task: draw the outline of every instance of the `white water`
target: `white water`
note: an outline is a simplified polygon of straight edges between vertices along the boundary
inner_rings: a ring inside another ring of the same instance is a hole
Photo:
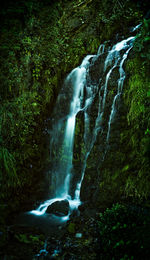
[[[86,84],[86,76],[87,70],[89,66],[89,60],[95,55],[86,56],[81,65],[72,71],[68,76],[66,80],[66,85],[71,83],[71,86],[73,90],[72,97],[70,104],[69,114],[67,117],[62,143],[59,145],[63,147],[63,156],[65,159],[65,164],[60,158],[58,162],[57,170],[61,175],[61,167],[65,176],[64,180],[59,184],[60,182],[56,180],[56,197],[52,199],[46,201],[42,204],[35,210],[31,211],[31,213],[37,215],[41,215],[45,214],[48,206],[55,202],[67,199],[69,202],[70,210],[77,209],[81,203],[79,197],[80,196],[75,195],[75,199],[71,199],[71,197],[69,194],[70,182],[72,166],[73,150],[74,140],[74,136],[76,117],[77,113],[82,110],[82,102],[84,93],[83,89]],[[64,124],[60,124],[61,120],[57,125],[59,129],[59,132],[61,132]],[[85,102],[87,107],[90,103],[90,98]],[[61,219],[63,220],[68,219],[68,216]],[[56,139],[58,139],[58,133],[56,133]],[[78,190],[74,193],[78,195]],[[56,179],[61,177],[59,175]],[[58,174],[55,172],[56,176]],[[80,183],[78,187],[79,190]]]
[[[51,146],[50,144],[52,167],[52,184],[54,187],[54,195],[52,199],[46,201],[35,210],[29,212],[36,215],[41,215],[45,214],[48,206],[57,201],[61,201],[66,199],[69,201],[70,209],[68,216],[61,217],[61,221],[65,221],[69,218],[69,214],[75,209],[81,204],[80,197],[80,191],[85,172],[87,159],[96,141],[98,134],[102,129],[102,121],[106,103],[106,99],[108,91],[108,83],[112,73],[115,68],[119,67],[119,74],[120,76],[118,80],[117,93],[114,97],[110,113],[108,124],[108,130],[106,140],[108,143],[110,135],[111,124],[115,116],[116,109],[116,101],[122,92],[123,85],[125,77],[125,73],[123,69],[123,65],[133,44],[134,38],[133,36],[114,45],[112,49],[109,51],[104,64],[105,84],[100,89],[98,84],[96,85],[88,81],[90,78],[89,71],[92,61],[96,60],[99,55],[104,55],[105,45],[100,45],[97,55],[90,55],[86,56],[81,65],[73,70],[68,76],[65,81],[62,93],[58,97],[55,110],[56,118],[54,117],[55,121],[51,133]],[[76,116],[81,110],[84,114],[84,134],[85,152],[82,163],[80,180],[76,183],[76,187],[73,198],[70,194],[70,185],[72,177],[73,165],[72,163],[73,159],[74,138],[76,122]],[[90,115],[89,113],[91,108],[94,104],[94,100],[97,93],[99,96],[99,102],[97,110],[97,115],[94,127],[92,131],[90,129]],[[65,99],[68,95],[69,99]],[[108,72],[106,73],[107,68]]]
[[[105,45],[103,44],[101,44],[98,49],[97,55],[99,55],[103,54],[105,49]]]
[[[115,116],[116,110],[117,110],[116,105],[117,100],[120,96],[122,92],[124,82],[125,78],[125,72],[123,68],[124,61],[126,60],[129,52],[133,46],[133,42],[135,38],[136,37],[130,37],[128,39],[116,44],[109,53],[106,60],[105,64],[105,68],[107,68],[108,64],[108,61],[112,60],[113,55],[115,57],[116,57],[116,53],[115,53],[117,50],[117,61],[116,63],[120,62],[119,67],[119,71],[120,77],[118,80],[118,88],[117,93],[114,98],[108,123],[107,141],[108,144],[110,135],[111,124]],[[122,50],[125,50],[125,54],[124,52],[122,59],[120,56],[120,53],[118,53]]]

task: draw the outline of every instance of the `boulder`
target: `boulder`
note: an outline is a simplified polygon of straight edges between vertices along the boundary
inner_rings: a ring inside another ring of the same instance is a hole
[[[63,216],[68,215],[69,211],[69,204],[68,200],[60,200],[62,201],[57,201],[48,206],[46,213],[54,214],[56,215]]]

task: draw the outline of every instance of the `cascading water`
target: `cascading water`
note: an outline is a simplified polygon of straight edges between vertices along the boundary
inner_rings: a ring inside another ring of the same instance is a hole
[[[56,104],[53,116],[53,126],[51,132],[50,155],[52,164],[51,166],[52,178],[51,178],[53,194],[52,195],[52,199],[46,201],[35,210],[30,212],[36,215],[43,215],[46,211],[48,206],[57,201],[68,199],[70,207],[70,213],[73,209],[77,209],[81,203],[80,198],[80,191],[85,172],[87,159],[96,141],[99,132],[104,130],[102,126],[105,109],[107,93],[108,93],[108,83],[113,70],[117,68],[119,69],[119,76],[116,94],[114,97],[111,107],[106,138],[106,143],[108,143],[111,129],[111,125],[117,110],[116,104],[121,94],[125,77],[125,73],[123,69],[123,65],[133,45],[134,37],[129,37],[129,38],[118,43],[109,51],[105,51],[105,45],[100,45],[97,55],[89,55],[83,60],[82,64],[71,72],[66,79],[64,85],[58,98]],[[79,113],[83,113],[84,117],[84,133],[83,137],[84,141],[84,150],[81,165],[81,171],[78,179],[75,185],[75,189],[72,191],[73,167],[74,169],[73,160],[74,141],[76,122],[76,118]],[[99,78],[99,82],[95,82],[92,80],[89,72],[95,61],[105,54],[106,57],[103,69],[103,75]],[[99,102],[97,112],[93,129],[91,131],[91,124],[90,113],[91,109],[94,105],[94,101],[97,94],[99,95]],[[101,87],[101,78],[104,77],[104,83]],[[68,219],[68,215],[62,219],[64,219],[64,220]]]
[[[123,65],[128,55],[128,54],[132,47],[134,39],[134,37],[132,37],[128,38],[128,39],[116,44],[109,53],[106,59],[105,64],[105,70],[107,67],[109,62],[110,64],[114,58],[115,60],[115,64],[112,69],[110,69],[109,77],[112,71],[118,64],[120,61],[119,67],[119,71],[120,77],[118,80],[118,88],[117,93],[114,98],[113,102],[109,119],[108,125],[107,142],[109,141],[110,131],[111,123],[115,115],[116,109],[116,104],[117,100],[120,96],[122,92],[123,85],[125,78],[125,73],[123,69]],[[121,58],[120,56],[120,52],[123,48],[125,51],[125,52]],[[117,52],[117,56],[116,54]]]
[[[75,199],[71,199],[69,192],[72,167],[74,136],[76,116],[79,111],[83,109],[82,104],[84,96],[84,87],[86,84],[86,76],[87,70],[89,66],[89,61],[94,55],[88,55],[83,61],[81,65],[72,71],[68,76],[65,81],[64,87],[66,92],[68,91],[70,93],[60,93],[55,109],[56,113],[58,112],[61,107],[61,102],[64,102],[65,96],[67,94],[69,94],[69,98],[71,98],[71,103],[69,99],[67,102],[70,102],[68,115],[64,112],[62,116],[54,125],[52,131],[51,150],[53,154],[51,154],[51,161],[54,161],[52,166],[53,170],[52,177],[52,184],[54,187],[55,198],[47,201],[43,204],[36,210],[32,210],[34,211],[30,212],[39,215],[41,215],[45,213],[48,206],[54,202],[58,200],[63,200],[68,199],[71,209],[77,208],[80,204],[80,200],[75,195]],[[68,106],[68,104],[64,103],[63,106]]]

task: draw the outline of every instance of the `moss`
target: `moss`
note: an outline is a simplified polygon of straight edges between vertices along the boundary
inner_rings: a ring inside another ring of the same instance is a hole
[[[147,75],[148,64],[142,60],[142,59],[137,53],[135,58],[128,61],[127,66],[127,71],[130,75],[128,85],[125,90],[124,97],[125,103],[128,108],[127,118],[130,128],[127,132],[129,141],[128,146],[130,147],[131,151],[130,155],[132,172],[129,171],[131,176],[128,177],[126,185],[126,190],[127,194],[134,194],[139,197],[148,198],[150,194],[149,195],[150,184],[149,186],[150,181],[148,175],[148,170],[150,166],[149,155],[149,141],[150,143],[149,135],[150,134],[146,135],[146,129],[149,129],[150,120],[149,122],[150,115],[149,104],[149,98],[147,94],[149,90],[150,83],[149,79]],[[138,37],[136,41],[139,41]],[[137,49],[135,46],[135,52]],[[147,46],[149,51],[149,47]]]
[[[75,223],[69,223],[68,228],[68,232],[71,233],[75,233]]]

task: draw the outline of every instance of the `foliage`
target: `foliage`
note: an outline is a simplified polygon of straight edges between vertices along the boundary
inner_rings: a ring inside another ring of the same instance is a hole
[[[143,22],[142,27],[141,25],[140,31],[137,36],[136,39],[134,47],[134,49],[140,56],[142,60],[142,66],[147,65],[149,65],[150,59],[150,47],[149,49],[150,43],[150,19],[144,19]]]
[[[43,246],[44,244],[43,240],[42,242],[43,236],[41,235],[37,236],[39,235],[34,236],[36,235],[31,235],[23,233],[17,233],[19,234],[15,234],[15,238],[21,243],[28,244],[35,244]]]
[[[68,232],[71,233],[75,233],[75,223],[69,223],[68,228]]]
[[[17,185],[22,185],[28,178],[28,173],[30,168],[31,160],[32,156],[37,156],[39,152],[37,148],[38,148],[36,137],[33,138],[32,136],[37,125],[35,120],[39,114],[40,106],[38,102],[39,100],[33,92],[31,96],[30,92],[29,95],[25,94],[15,99],[14,102],[7,102],[2,104],[4,105],[0,107],[0,129],[1,141],[0,139],[1,146],[0,153],[1,169],[0,173],[1,191],[1,196],[6,196],[7,192],[5,187],[14,187]],[[20,174],[21,168],[25,161],[27,167],[22,170],[22,174]]]
[[[129,175],[126,185],[126,190],[127,194],[131,193],[136,194],[137,197],[144,197],[148,198],[150,185],[149,187],[150,180],[148,175],[150,164],[150,137],[149,133],[150,123],[150,100],[149,96],[150,86],[150,81],[148,76],[149,72],[149,59],[150,43],[147,39],[149,33],[148,29],[149,25],[149,21],[144,20],[144,22],[140,32],[137,37],[134,49],[135,53],[135,57],[127,62],[127,72],[130,73],[129,82],[128,88],[125,91],[125,95],[126,103],[129,109],[127,115],[128,124],[130,128],[125,135],[128,135],[129,140],[128,147],[130,146],[132,151],[130,154],[130,159],[132,163],[130,167],[132,170],[132,174]]]
[[[135,206],[128,206],[116,204],[111,207],[113,208],[108,209],[103,213],[100,214],[99,222],[99,228],[100,240],[102,244],[102,249],[106,259],[145,259],[149,256],[150,230],[149,222],[150,220],[150,212],[145,209],[139,208]]]
[[[1,149],[0,147],[0,157],[1,173],[0,178],[4,178],[5,182],[5,184],[8,188],[13,182],[14,187],[18,182],[18,178],[16,172],[16,167],[15,169],[16,165],[14,164],[16,164],[15,160],[12,154],[10,153],[9,152],[6,148],[2,147]],[[2,177],[2,173],[3,171],[3,175]]]

